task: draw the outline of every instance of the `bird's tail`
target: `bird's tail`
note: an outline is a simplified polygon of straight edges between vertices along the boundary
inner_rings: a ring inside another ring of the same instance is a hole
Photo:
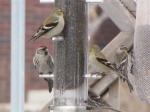
[[[36,35],[34,35],[27,41],[29,42],[33,40],[33,41],[37,40],[40,36],[35,34]]]
[[[128,62],[128,58],[125,58],[121,63],[118,68],[118,71],[121,79],[125,82],[126,82],[129,88],[129,89],[131,93],[134,89],[133,86],[130,81],[128,77],[128,68],[127,70]]]
[[[43,30],[38,30],[28,41],[28,42],[33,40],[34,41],[38,39],[38,38],[44,34]]]
[[[51,92],[53,87],[53,81],[54,80],[45,78],[45,80],[46,80],[48,84],[49,92]]]

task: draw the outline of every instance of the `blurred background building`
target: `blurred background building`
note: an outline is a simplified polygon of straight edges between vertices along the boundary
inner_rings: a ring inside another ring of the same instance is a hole
[[[0,112],[9,112],[10,107],[9,102],[10,104],[10,39],[11,25],[10,21],[11,17],[11,1],[9,0],[0,0]],[[29,112],[36,112],[40,110],[39,104],[41,106],[47,103],[50,96],[49,92],[48,94],[47,84],[44,80],[40,79],[39,78],[36,72],[32,63],[32,58],[35,52],[35,49],[39,46],[44,45],[42,44],[47,45],[49,49],[52,54],[52,44],[51,42],[44,39],[40,39],[35,42],[26,42],[26,71],[25,75],[26,79],[25,82],[26,102],[25,109]],[[26,41],[29,39],[46,16],[52,11],[53,5],[49,4],[40,3],[40,1],[38,0],[26,0]],[[137,99],[133,94],[130,94],[128,89],[126,85],[127,84],[121,83],[121,91],[120,95],[121,103],[121,110],[123,110],[123,112],[148,112],[150,111],[150,107]],[[98,28],[97,30],[92,36],[93,43],[96,43],[103,47],[115,37],[120,31],[112,21],[107,17],[101,24]],[[98,13],[100,17],[103,12],[101,9],[98,9]],[[89,15],[91,16],[90,20],[94,19],[95,15]]]

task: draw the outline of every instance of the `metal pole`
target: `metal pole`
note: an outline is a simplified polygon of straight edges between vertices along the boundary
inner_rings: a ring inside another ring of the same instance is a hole
[[[24,70],[25,63],[25,0],[11,0],[11,112],[24,112],[24,87],[25,75],[24,77],[25,69]]]
[[[85,80],[84,76],[87,72],[87,29],[86,4],[85,0],[56,0],[56,7],[57,7],[61,8],[64,12],[65,18],[65,23],[66,21],[65,28],[63,34],[64,39],[60,39],[63,37],[57,37],[53,39],[54,41],[54,55],[55,53],[54,60],[55,65],[54,76],[54,112],[82,112],[86,110],[84,103],[87,97],[86,78]]]

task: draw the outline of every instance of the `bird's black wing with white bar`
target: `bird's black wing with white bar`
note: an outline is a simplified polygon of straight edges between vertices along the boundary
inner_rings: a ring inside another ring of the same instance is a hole
[[[39,38],[41,36],[45,34],[57,26],[59,22],[58,19],[55,18],[55,21],[50,22],[44,25],[41,25],[38,29],[37,31],[32,37],[29,41],[31,40],[35,40]]]
[[[108,67],[113,70],[115,69],[114,65],[113,65],[107,60],[102,58],[96,57],[97,61],[98,61]]]
[[[51,23],[44,25],[43,28],[45,30],[50,30],[57,26],[58,22],[58,20],[54,21]]]

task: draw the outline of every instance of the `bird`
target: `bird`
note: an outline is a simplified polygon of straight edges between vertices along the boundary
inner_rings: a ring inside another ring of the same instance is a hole
[[[95,68],[94,70],[100,72],[101,75],[102,73],[102,77],[103,76],[107,75],[113,72],[117,72],[117,75],[122,79],[124,80],[122,81],[126,81],[130,90],[130,93],[133,89],[133,87],[128,78],[127,74],[124,69],[124,67],[125,67],[123,62],[127,63],[125,62],[127,62],[126,59],[127,61],[126,57],[122,62],[118,68],[116,65],[117,64],[113,64],[107,60],[105,56],[101,51],[100,47],[99,46],[94,44],[90,49],[89,56],[89,64],[88,68],[90,73],[93,73],[93,70],[92,69]],[[121,49],[119,50],[123,50],[125,53],[125,55],[128,55],[127,50],[127,48],[123,46],[119,48]],[[124,70],[121,70],[122,69]]]
[[[43,36],[48,39],[50,39],[55,36],[59,36],[63,30],[65,25],[64,16],[64,14],[62,10],[58,8],[55,8],[54,12],[53,14],[48,16],[43,22],[41,26],[37,29],[37,31],[32,37],[29,41],[32,40],[37,40],[37,39],[42,37]]]
[[[117,67],[118,71],[122,74],[123,77],[121,77],[123,81],[126,81],[128,85],[130,92],[134,91],[133,90],[133,87],[130,81],[129,82],[128,73],[130,72],[132,75],[132,66],[133,68],[132,62],[130,63],[128,62],[131,61],[133,61],[129,59],[130,55],[129,56],[129,52],[132,52],[132,46],[131,49],[127,48],[125,45],[121,45],[117,51],[116,56]],[[130,68],[128,68],[129,64],[132,64],[130,66]],[[131,70],[128,70],[129,69]]]
[[[35,54],[33,58],[33,63],[35,67],[35,68],[40,75],[45,74],[52,74],[54,70],[54,63],[51,55],[49,54],[48,49],[46,46],[39,46],[41,47],[37,48]],[[49,78],[44,78],[45,81],[47,81],[49,89],[49,92],[51,92],[53,87],[53,80]]]
[[[97,71],[99,72],[103,75],[109,74],[110,72],[116,70],[115,66],[110,62],[107,60],[105,56],[101,51],[100,47],[98,45],[94,44],[94,46],[93,44],[89,50],[89,58],[88,56],[89,60],[88,58],[89,62],[87,63],[89,63],[88,68],[88,70],[91,74],[93,71]]]

